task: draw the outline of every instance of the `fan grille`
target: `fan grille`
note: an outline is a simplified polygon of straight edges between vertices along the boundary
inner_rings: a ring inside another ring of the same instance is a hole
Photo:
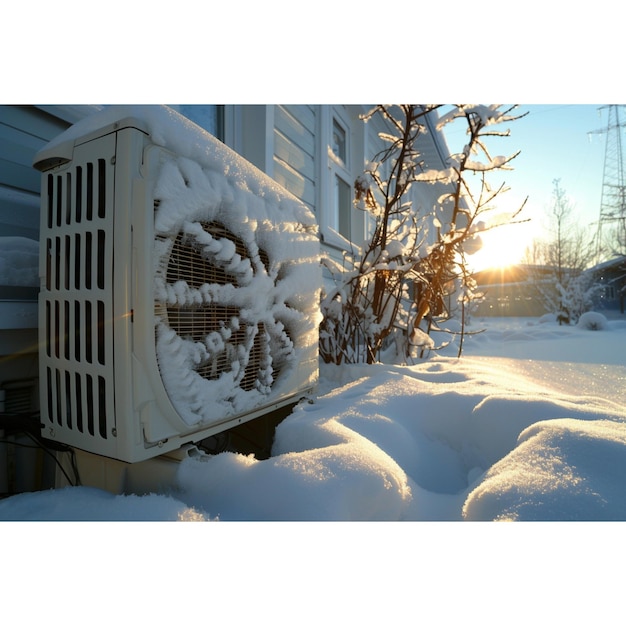
[[[245,391],[255,390],[268,393],[281,372],[293,345],[288,332],[282,324],[268,326],[260,321],[253,322],[242,320],[242,312],[237,305],[216,302],[195,304],[177,302],[165,306],[157,302],[156,312],[182,340],[201,344],[206,356],[193,368],[196,374],[207,381],[218,380],[223,373],[230,372],[237,387]],[[213,242],[230,242],[234,247],[234,254],[239,257],[234,265],[214,251],[194,234],[179,232],[174,238],[163,273],[168,286],[183,283],[191,289],[199,290],[204,287],[233,285],[235,289],[242,287],[241,273],[231,267],[247,267],[253,276],[269,272],[269,255],[262,250],[251,252],[245,242],[219,222],[197,222]],[[216,249],[221,250],[222,246],[217,244]]]
[[[234,282],[238,283],[236,275],[228,273],[224,267],[213,260],[204,256],[199,245],[186,233],[182,232],[177,235],[171,251],[167,268],[166,281],[171,284],[179,281],[183,281],[193,288],[199,288],[205,284],[214,284],[223,285]],[[201,222],[202,228],[216,240],[224,239],[232,242],[235,246],[235,250],[241,259],[250,259],[249,253],[242,239],[230,232],[221,224],[217,222]],[[259,257],[267,257],[266,253]]]

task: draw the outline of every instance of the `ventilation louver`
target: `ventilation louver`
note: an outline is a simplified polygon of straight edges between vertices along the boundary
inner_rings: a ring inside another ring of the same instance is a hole
[[[112,107],[72,127],[37,155],[34,165],[42,171],[40,334],[40,370],[43,435],[86,451],[129,462],[147,459],[225,430],[302,398],[316,385],[319,278],[319,247],[314,219],[305,206],[217,140],[165,107]]]

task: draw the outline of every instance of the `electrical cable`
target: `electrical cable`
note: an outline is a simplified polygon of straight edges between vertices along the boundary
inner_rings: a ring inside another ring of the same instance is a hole
[[[67,480],[70,486],[80,486],[81,483],[77,465],[75,451],[69,446],[44,439],[41,434],[41,425],[37,417],[39,413],[19,414],[0,413],[0,430],[8,431],[12,434],[23,434],[29,437],[35,444],[35,446],[17,442],[13,440],[3,439],[0,442],[26,448],[37,448],[41,449],[52,458]],[[61,463],[53,452],[66,452],[70,454],[70,461],[74,477],[74,482],[70,477]]]
[[[24,434],[33,440],[36,445],[25,444],[8,439],[0,439],[0,443],[30,449],[41,449],[52,457],[55,462],[68,481],[71,486],[78,486],[73,483],[71,479],[54,454],[33,437],[30,433],[24,431]],[[76,474],[76,471],[73,466],[73,468]]]

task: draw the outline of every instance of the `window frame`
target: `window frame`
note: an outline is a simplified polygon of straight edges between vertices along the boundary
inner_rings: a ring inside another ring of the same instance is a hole
[[[323,185],[327,189],[326,201],[322,204],[328,208],[322,214],[321,226],[323,231],[328,235],[334,235],[333,240],[334,244],[341,248],[350,249],[354,237],[352,220],[353,186],[353,174],[354,154],[352,136],[352,128],[347,112],[338,106],[327,107],[326,132],[322,133],[325,147],[327,179]],[[343,131],[345,154],[343,158],[334,151],[334,140],[335,126]],[[340,205],[340,185],[343,185],[348,194],[346,205]]]

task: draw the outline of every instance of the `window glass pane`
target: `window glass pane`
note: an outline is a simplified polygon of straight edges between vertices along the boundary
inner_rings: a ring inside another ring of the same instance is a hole
[[[347,156],[346,133],[342,126],[335,120],[333,120],[332,145],[332,149],[334,154],[345,163],[347,162]]]
[[[207,131],[220,140],[224,141],[223,116],[223,105],[180,105],[176,107],[180,113]]]

